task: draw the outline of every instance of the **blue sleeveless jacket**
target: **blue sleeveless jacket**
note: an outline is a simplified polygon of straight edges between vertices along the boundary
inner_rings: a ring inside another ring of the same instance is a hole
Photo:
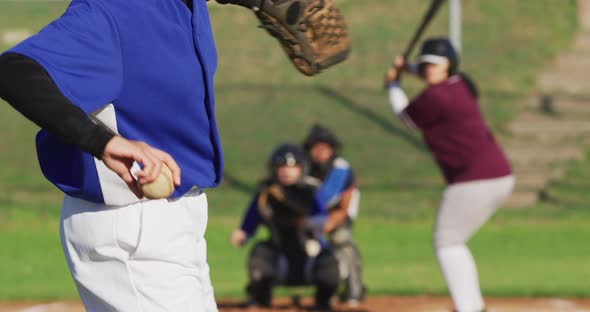
[[[179,0],[73,0],[63,15],[35,35],[8,51],[31,57],[43,66],[63,94],[76,105],[128,139],[143,141],[172,155],[182,169],[182,182],[172,196],[179,197],[195,186],[202,189],[214,187],[220,183],[222,168],[222,154],[214,114],[213,78],[218,62],[205,0],[194,0],[193,13]],[[95,202],[117,205],[125,205],[138,200],[116,174],[106,168],[102,162],[72,145],[64,144],[42,129],[36,139],[39,162],[44,175],[62,191],[72,196]]]

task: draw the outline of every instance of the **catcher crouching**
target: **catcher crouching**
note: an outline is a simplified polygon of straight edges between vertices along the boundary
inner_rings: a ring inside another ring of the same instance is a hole
[[[338,262],[321,237],[327,214],[326,208],[317,197],[314,183],[310,183],[305,176],[305,154],[297,145],[284,144],[277,147],[272,153],[268,163],[270,176],[262,182],[247,211],[240,228],[234,230],[230,238],[231,244],[237,247],[241,246],[254,235],[259,225],[265,225],[271,234],[269,240],[257,242],[251,250],[248,261],[249,282],[247,287],[250,303],[267,307],[271,305],[272,288],[279,285],[291,286],[314,285],[316,289],[315,294],[315,302],[317,310],[331,310],[330,300],[337,290],[339,282]]]

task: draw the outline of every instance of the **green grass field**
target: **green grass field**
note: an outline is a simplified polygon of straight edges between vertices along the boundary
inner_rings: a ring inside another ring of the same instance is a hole
[[[590,233],[587,221],[573,216],[524,218],[501,213],[476,236],[470,244],[478,261],[483,290],[486,295],[509,296],[588,296],[587,280],[590,275],[590,246],[586,243]],[[424,220],[407,220],[364,218],[358,224],[357,237],[365,262],[364,271],[371,294],[445,294],[445,288],[431,251],[431,218]],[[53,217],[41,217],[35,213],[20,210],[11,214],[11,218],[0,223],[0,243],[5,251],[0,254],[2,266],[0,278],[0,299],[41,299],[75,297],[76,293],[63,260],[57,233],[57,220]],[[219,297],[233,297],[241,295],[245,281],[245,258],[248,249],[234,250],[227,242],[227,236],[236,223],[235,217],[212,217],[208,228],[209,258],[214,286]]]
[[[238,223],[256,182],[264,173],[264,160],[275,144],[285,141],[299,142],[312,124],[319,121],[339,132],[345,144],[344,154],[354,166],[362,189],[362,210],[356,233],[364,256],[367,283],[372,294],[443,294],[445,289],[430,247],[431,226],[442,183],[437,170],[418,135],[407,130],[393,116],[380,86],[384,68],[403,47],[413,31],[429,1],[372,0],[369,5],[358,1],[340,0],[339,4],[348,18],[354,45],[350,60],[312,79],[299,75],[288,62],[276,42],[254,26],[256,21],[252,14],[240,8],[209,4],[220,61],[216,80],[217,112],[226,158],[225,180],[221,188],[210,192],[209,256],[214,284],[219,296],[240,296],[244,290],[246,249],[233,250],[226,241],[229,233]],[[587,209],[590,167],[586,161],[575,165],[564,181],[551,188],[547,202],[523,211],[501,211],[471,242],[481,273],[482,286],[486,294],[515,296],[534,295],[590,296],[587,281],[590,277],[590,249],[585,238],[590,237],[590,214]],[[17,115],[8,105],[0,104],[0,247],[0,299],[33,299],[77,296],[61,253],[58,234],[59,192],[43,179],[36,162],[33,141],[36,127]],[[520,110],[518,104],[533,88],[535,76],[559,50],[570,46],[576,24],[575,0],[498,1],[465,1],[463,68],[479,82],[483,94],[482,107],[492,128],[501,136],[505,123]],[[0,1],[0,32],[23,29],[35,31],[64,11],[67,1]],[[430,28],[429,35],[444,35],[447,31],[444,11]],[[421,86],[407,78],[408,88],[415,94]],[[10,47],[0,44],[0,51]]]

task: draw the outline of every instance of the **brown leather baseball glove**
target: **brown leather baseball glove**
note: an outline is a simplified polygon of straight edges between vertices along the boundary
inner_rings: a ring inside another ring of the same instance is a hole
[[[318,73],[322,70],[345,60],[349,56],[351,42],[343,16],[332,0],[216,0],[223,4],[229,3],[243,6],[252,9],[261,22],[261,28],[265,29],[278,40],[296,68],[305,75],[312,76]]]

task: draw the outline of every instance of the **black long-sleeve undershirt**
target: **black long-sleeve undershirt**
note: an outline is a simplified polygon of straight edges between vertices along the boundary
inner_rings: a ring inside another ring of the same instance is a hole
[[[89,118],[87,114],[65,97],[42,66],[31,58],[15,53],[6,53],[0,57],[0,98],[2,98],[23,115],[45,130],[59,138],[66,143],[77,145],[83,150],[100,159],[106,145],[115,134],[105,127],[95,123]],[[192,12],[193,6],[193,0],[182,0]]]
[[[0,98],[2,98],[23,115],[53,135],[59,138],[66,143],[77,145],[83,150],[100,159],[106,145],[114,135],[110,130],[103,126],[94,123],[83,111],[64,96],[42,66],[31,58],[15,53],[6,53],[0,57]]]

